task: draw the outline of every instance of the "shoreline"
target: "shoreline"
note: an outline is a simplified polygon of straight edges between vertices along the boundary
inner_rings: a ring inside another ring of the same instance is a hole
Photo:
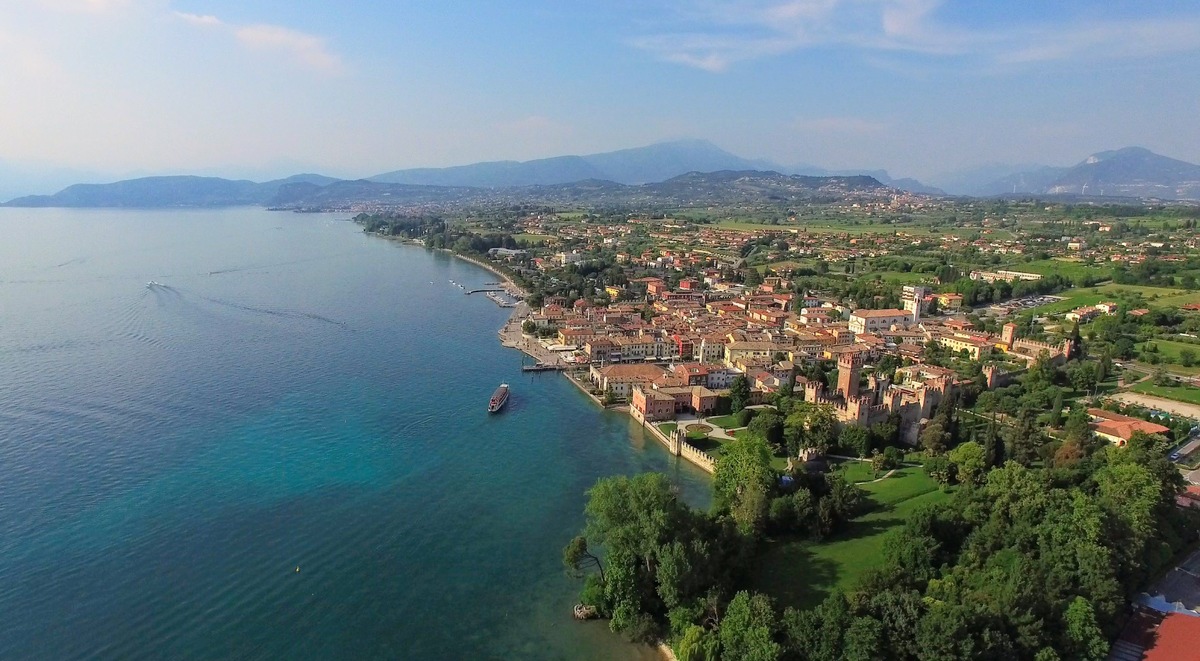
[[[519,292],[522,298],[514,308],[503,326],[497,331],[502,347],[515,349],[533,358],[540,363],[547,362],[529,346],[529,341],[520,328],[521,320],[529,314],[528,305],[523,298],[528,296],[528,292],[515,283],[509,276],[487,262],[457,253],[448,249],[436,249],[486,270],[499,277],[503,287],[507,290]],[[563,370],[559,373],[584,395],[603,410],[611,410],[632,417],[628,404],[611,407],[605,406],[601,400],[590,392],[567,370]],[[663,661],[676,661],[677,658],[670,646],[664,640],[650,646]],[[647,425],[643,423],[643,428],[649,427],[649,434],[669,449],[670,445],[666,438],[653,424]],[[687,460],[699,468],[711,474],[711,470],[687,456],[676,456]],[[412,240],[397,239],[402,243],[416,247],[426,247],[422,244]],[[556,355],[552,355],[553,362],[557,363],[560,358]]]
[[[561,365],[561,357],[543,348],[531,338],[525,335],[521,328],[521,322],[529,313],[528,305],[524,300],[520,300],[501,328],[497,332],[502,347],[515,349],[532,358],[540,364]],[[506,290],[519,292],[523,298],[529,293],[519,286],[506,274],[493,265],[477,258],[460,254],[448,249],[435,249],[484,269],[499,277]],[[560,370],[562,376],[566,379],[585,396],[602,409],[609,410],[628,415],[633,418],[628,404],[608,407],[573,376],[570,369]],[[669,451],[671,446],[670,440],[652,423],[640,425]],[[699,461],[687,451],[675,456],[688,461],[705,472],[713,475],[713,467],[710,463]],[[384,236],[385,239],[396,240],[406,245],[425,248],[424,243],[411,239],[402,239]]]

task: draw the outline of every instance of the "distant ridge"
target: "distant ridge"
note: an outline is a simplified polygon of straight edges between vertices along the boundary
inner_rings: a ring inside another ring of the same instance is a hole
[[[439,190],[395,189],[389,194],[424,201],[451,199],[493,199],[504,196],[463,190],[474,189],[504,190],[515,196],[520,189],[542,186],[579,185],[589,182],[608,182],[614,186],[628,186],[666,182],[691,173],[754,172],[823,177],[873,177],[873,181],[912,192],[939,195],[943,192],[911,179],[892,180],[885,171],[828,171],[811,166],[783,167],[761,160],[744,159],[703,140],[681,140],[616,151],[580,156],[562,156],[522,162],[500,161],[451,167],[398,170],[355,181],[345,181],[314,174],[304,174],[261,183],[251,181],[183,175],[146,177],[105,184],[75,184],[51,195],[35,195],[15,198],[2,206],[27,207],[126,207],[130,208],[209,207],[250,205],[277,206],[297,205],[304,200],[347,200],[354,191],[370,200],[381,191],[375,184],[434,188]]]
[[[1100,152],[1069,168],[1042,168],[1034,171],[1017,173],[995,181],[981,189],[979,194],[992,195],[1021,194],[1105,197],[1150,198],[1169,200],[1200,200],[1200,166],[1161,155],[1140,147],[1128,147],[1122,149]]]
[[[693,171],[710,172],[726,170],[748,170],[775,169],[769,163],[748,160],[734,155],[704,140],[680,140],[624,150],[580,156],[562,156],[521,162],[513,161],[487,162],[443,168],[426,168],[399,170],[372,176],[368,180],[380,183],[396,183],[420,185],[487,187],[506,187],[573,183],[590,179],[611,181],[624,184],[637,184],[659,182]]]
[[[38,195],[21,197],[7,202],[2,206],[25,207],[124,207],[128,208],[205,207],[264,205],[277,196],[281,188],[292,184],[327,185],[338,180],[333,178],[315,174],[302,174],[262,183],[250,181],[186,175],[146,177],[107,184],[74,184],[53,195]]]

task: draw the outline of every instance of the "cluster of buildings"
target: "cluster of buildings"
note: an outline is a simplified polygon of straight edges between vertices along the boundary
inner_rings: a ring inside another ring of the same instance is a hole
[[[966,319],[922,316],[933,296],[924,286],[905,287],[903,309],[850,309],[815,294],[794,294],[780,278],[769,278],[760,286],[729,297],[703,291],[686,280],[669,289],[661,279],[643,278],[647,309],[628,302],[598,306],[581,299],[569,306],[565,300],[551,299],[529,318],[538,326],[557,328],[552,347],[586,370],[595,389],[629,401],[631,415],[644,424],[672,420],[681,414],[709,415],[736,378],[746,377],[754,404],[792,384],[794,394],[808,401],[829,405],[841,423],[868,426],[896,417],[900,421],[902,437],[914,443],[923,424],[956,387],[954,372],[924,362],[925,349],[931,342],[979,360],[1000,352],[1008,363],[1030,363],[1043,353],[1061,364],[1072,353],[1069,344],[1048,344],[1018,338],[1015,324],[1005,325],[999,337],[976,331]],[[793,376],[803,364],[819,360],[837,363],[837,387],[827,391],[825,384]],[[908,366],[890,374],[875,374],[872,367],[889,354]],[[990,368],[991,383],[1000,384],[1017,372]]]

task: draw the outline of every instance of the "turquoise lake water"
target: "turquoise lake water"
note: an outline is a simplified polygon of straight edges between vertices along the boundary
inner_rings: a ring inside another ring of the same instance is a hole
[[[558,374],[522,375],[520,353],[500,347],[495,334],[508,314],[480,295],[466,296],[448,280],[480,286],[494,275],[443,254],[367,236],[341,216],[276,213],[253,209],[194,211],[40,210],[0,209],[0,654],[0,658],[370,659],[607,659],[650,658],[649,649],[625,644],[600,623],[574,624],[569,615],[578,584],[562,574],[560,549],[583,524],[584,491],[601,476],[654,470],[667,472],[692,504],[707,505],[708,475],[674,458],[623,415],[601,411]],[[506,411],[489,417],[486,400],[500,381],[513,385]]]

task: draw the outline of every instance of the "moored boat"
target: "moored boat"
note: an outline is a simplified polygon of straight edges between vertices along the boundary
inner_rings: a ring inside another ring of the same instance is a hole
[[[489,402],[488,413],[495,413],[502,409],[506,403],[509,395],[509,388],[508,384],[501,384],[494,392]]]

